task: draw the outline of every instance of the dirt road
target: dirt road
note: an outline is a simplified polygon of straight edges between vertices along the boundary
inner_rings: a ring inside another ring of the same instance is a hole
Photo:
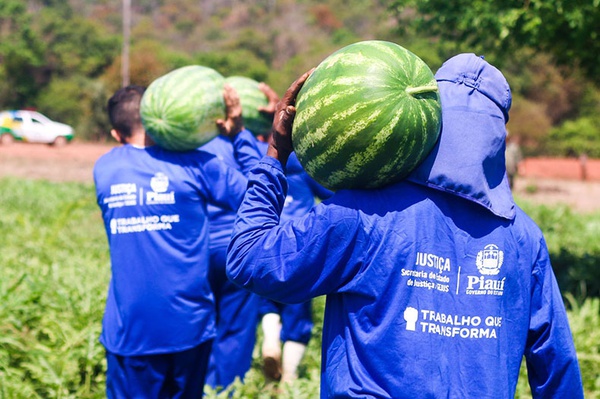
[[[536,203],[551,204],[561,203],[569,205],[579,212],[600,212],[600,160],[587,160],[585,174],[588,181],[581,181],[582,174],[581,163],[574,159],[561,159],[541,158],[539,159],[526,159],[520,166],[521,175],[515,182],[515,197]],[[9,176],[31,179],[44,179],[52,181],[75,181],[93,183],[92,172],[93,166],[98,157],[110,150],[112,145],[74,142],[62,147],[57,148],[46,145],[15,143],[9,146],[0,146],[0,177]]]
[[[93,182],[92,172],[95,161],[113,147],[109,145],[73,142],[62,147],[54,147],[42,144],[14,143],[8,146],[0,146],[0,177],[11,176],[33,179],[44,179],[52,181],[66,181]]]

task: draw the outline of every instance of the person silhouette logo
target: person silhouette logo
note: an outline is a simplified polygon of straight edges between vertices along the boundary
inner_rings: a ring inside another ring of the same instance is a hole
[[[411,307],[407,307],[404,312],[404,320],[407,322],[406,326],[406,330],[411,331],[416,331],[416,323],[418,319],[418,310],[415,308]]]

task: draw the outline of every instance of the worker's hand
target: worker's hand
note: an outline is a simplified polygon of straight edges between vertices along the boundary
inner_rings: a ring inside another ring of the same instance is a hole
[[[223,96],[225,104],[226,120],[219,119],[215,122],[220,133],[225,136],[233,137],[243,130],[244,128],[241,103],[238,95],[234,88],[227,84],[224,85]]]
[[[269,147],[266,154],[279,160],[284,167],[288,158],[293,150],[292,139],[292,128],[293,122],[296,112],[295,104],[297,95],[306,80],[310,75],[314,68],[305,73],[293,82],[277,105],[274,117],[271,136],[269,142]]]
[[[266,106],[258,107],[258,111],[262,113],[269,118],[272,119],[276,110],[277,103],[279,102],[279,97],[275,91],[269,86],[265,82],[259,83],[259,88],[265,95],[267,97],[268,103]]]

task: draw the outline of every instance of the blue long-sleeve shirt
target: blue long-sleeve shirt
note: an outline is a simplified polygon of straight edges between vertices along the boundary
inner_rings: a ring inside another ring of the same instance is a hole
[[[315,197],[322,200],[330,197],[333,193],[319,184],[306,173],[294,153],[289,158],[286,168],[289,184],[289,189],[283,213],[283,220],[305,214],[315,205]],[[210,222],[210,242],[211,250],[217,251],[226,248],[230,240],[237,211],[211,204],[207,206]],[[200,149],[213,154],[230,167],[239,168],[234,155],[233,145],[227,137],[218,136],[203,145]],[[263,155],[267,153],[268,144],[255,139],[254,144],[258,152]]]
[[[247,178],[239,171],[228,167],[214,156],[204,151],[172,152],[156,146],[141,148],[126,144],[113,149],[97,161],[94,172],[98,203],[101,209],[109,244],[111,261],[111,278],[100,340],[109,352],[121,355],[142,355],[182,351],[196,346],[215,336],[215,313],[213,297],[206,277],[209,260],[208,222],[206,210],[207,203],[214,203],[224,208],[237,209],[245,193]],[[249,132],[245,131],[236,136],[233,142],[234,151],[241,170],[247,170],[258,161],[258,155],[253,146],[253,138]]]
[[[566,313],[551,265],[542,231],[513,201],[504,171],[504,125],[510,105],[510,91],[501,73],[476,56],[466,55],[446,63],[437,74],[442,101],[443,129],[438,147],[408,180],[376,190],[341,190],[297,220],[279,223],[287,191],[287,179],[278,161],[269,157],[263,158],[249,176],[249,188],[239,210],[228,254],[227,274],[233,281],[256,293],[281,302],[298,303],[320,295],[327,295],[323,332],[321,398],[514,398],[521,360],[525,357],[534,398],[583,398],[581,378]]]

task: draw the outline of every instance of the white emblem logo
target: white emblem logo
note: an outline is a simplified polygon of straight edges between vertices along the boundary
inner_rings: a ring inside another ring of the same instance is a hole
[[[162,205],[175,204],[175,193],[172,189],[170,192],[167,192],[169,185],[169,179],[164,173],[158,172],[152,177],[150,181],[150,185],[153,191],[146,191],[146,205]]]
[[[477,255],[476,262],[477,267],[479,271],[482,275],[496,275],[498,274],[503,263],[503,258],[504,256],[503,251],[499,250],[497,246],[493,244],[489,244],[484,247],[484,250],[480,251]]]
[[[161,193],[166,192],[168,188],[169,183],[169,179],[168,178],[164,173],[158,172],[151,178],[150,185],[154,192]]]

